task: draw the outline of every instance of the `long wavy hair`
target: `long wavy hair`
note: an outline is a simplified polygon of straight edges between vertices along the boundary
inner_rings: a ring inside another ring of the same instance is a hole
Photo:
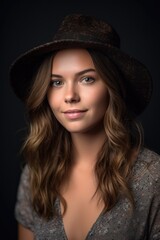
[[[55,54],[50,54],[42,63],[34,78],[33,84],[26,102],[29,123],[28,128],[28,134],[25,142],[23,146],[23,153],[30,171],[31,198],[34,209],[38,215],[46,219],[53,217],[56,212],[54,206],[57,197],[61,200],[64,208],[64,215],[67,208],[67,204],[60,191],[61,187],[69,174],[72,162],[71,156],[72,150],[72,143],[70,133],[56,120],[48,103],[47,98],[47,94],[50,82],[52,61]],[[109,103],[104,118],[104,127],[106,134],[107,140],[102,147],[97,157],[97,161],[95,167],[95,173],[97,180],[97,189],[95,194],[99,193],[100,199],[105,203],[104,212],[110,210],[116,203],[120,197],[127,197],[133,207],[134,201],[129,184],[133,163],[132,153],[134,148],[140,148],[142,143],[143,137],[140,125],[136,122],[132,116],[132,112],[129,112],[124,100],[125,98],[125,89],[122,84],[124,80],[122,75],[114,64],[103,53],[93,50],[87,49],[94,63],[96,70],[106,84],[108,89],[109,97]]]

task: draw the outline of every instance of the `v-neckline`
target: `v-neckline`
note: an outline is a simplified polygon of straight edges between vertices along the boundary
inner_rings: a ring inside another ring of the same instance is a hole
[[[58,210],[60,219],[60,223],[62,227],[63,235],[64,240],[69,240],[66,232],[65,229],[64,223],[61,211],[60,201],[59,197],[57,200],[58,206]],[[90,237],[88,236],[92,236],[94,230],[97,224],[100,220],[103,214],[103,210],[104,211],[103,209],[98,216],[95,221],[92,225],[88,232],[87,231],[86,237],[82,240],[86,240]]]

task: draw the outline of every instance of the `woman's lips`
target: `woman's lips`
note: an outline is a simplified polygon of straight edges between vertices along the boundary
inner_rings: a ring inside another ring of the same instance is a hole
[[[86,110],[72,109],[74,110],[68,110],[64,112],[63,112],[66,118],[73,120],[71,119],[77,119],[81,118],[86,114],[84,113],[88,111]]]

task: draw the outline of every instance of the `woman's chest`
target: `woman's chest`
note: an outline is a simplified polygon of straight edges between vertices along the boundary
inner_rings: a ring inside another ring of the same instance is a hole
[[[71,231],[71,235],[68,234],[64,225],[64,220],[61,214],[60,203],[59,199],[57,199],[55,206],[57,210],[58,215],[49,221],[47,222],[41,219],[36,216],[35,221],[35,240],[61,240],[59,239],[67,240],[99,240],[134,240],[147,239],[146,222],[147,217],[146,212],[141,212],[137,210],[131,213],[129,205],[127,201],[123,200],[118,202],[114,208],[106,213],[100,214],[95,221],[91,227],[89,225],[82,235],[81,230],[82,230],[81,223],[84,227],[86,223],[84,217],[82,222],[80,222],[79,217],[75,216],[75,222],[73,217],[70,220],[69,228]],[[85,216],[87,219],[87,214]],[[75,233],[78,231],[78,234]]]
[[[72,177],[68,183],[68,184],[64,185],[62,192],[61,192],[66,202],[67,206],[65,213],[62,218],[65,231],[68,239],[71,240],[80,240],[85,239],[88,234],[88,233],[94,224],[101,213],[104,207],[103,201],[99,201],[99,197],[98,192],[96,194],[96,189],[97,187],[95,178],[93,174],[87,171],[85,175],[84,171],[83,174],[73,174]],[[64,209],[62,204],[60,204],[61,212],[62,214]]]
[[[95,223],[102,212],[104,205],[102,201],[99,201],[98,197],[95,193],[96,189],[88,188],[88,191],[83,190],[79,189],[76,191],[67,192],[64,196],[67,204],[67,208],[65,213],[62,218],[63,223],[66,235],[69,240],[80,240],[85,239]],[[63,212],[63,208],[62,204],[60,205],[61,211],[62,212]]]

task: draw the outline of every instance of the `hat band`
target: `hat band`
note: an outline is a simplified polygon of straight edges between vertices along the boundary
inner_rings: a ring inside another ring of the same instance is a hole
[[[117,40],[113,38],[112,34],[109,35],[111,35],[109,39],[108,34],[106,38],[106,34],[105,36],[101,36],[99,39],[97,35],[96,37],[90,34],[85,34],[77,32],[68,32],[62,33],[58,32],[55,36],[53,40],[55,41],[59,41],[61,42],[66,41],[81,42],[90,43],[91,45],[92,41],[94,44],[102,45],[106,45],[114,47],[120,48],[120,45],[118,41],[114,41]]]

